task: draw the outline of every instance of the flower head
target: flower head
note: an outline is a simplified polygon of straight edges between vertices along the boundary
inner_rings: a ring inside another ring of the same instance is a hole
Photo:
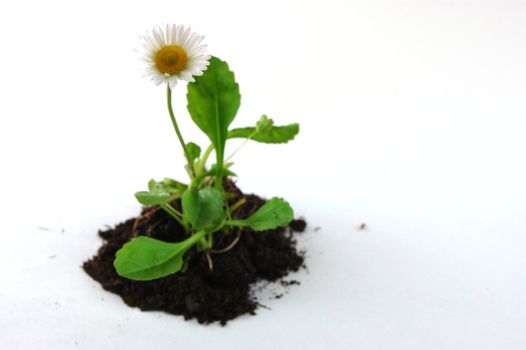
[[[165,27],[156,27],[151,32],[142,37],[144,41],[144,59],[147,63],[146,74],[159,86],[162,82],[169,84],[171,89],[176,85],[178,80],[184,80],[190,82],[194,81],[193,76],[200,76],[207,67],[209,63],[210,56],[206,52],[206,45],[202,44],[204,37],[195,33],[181,25],[172,24]]]

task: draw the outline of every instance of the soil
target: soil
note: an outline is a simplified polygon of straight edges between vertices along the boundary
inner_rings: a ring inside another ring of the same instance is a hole
[[[213,267],[211,271],[206,255],[193,250],[188,253],[188,270],[153,281],[132,281],[117,275],[113,266],[116,251],[125,243],[136,235],[146,235],[169,242],[176,242],[186,238],[186,234],[180,225],[162,210],[157,207],[150,207],[144,209],[139,217],[129,219],[113,228],[98,232],[105,242],[96,255],[83,264],[83,269],[105,289],[121,296],[127,305],[145,310],[158,310],[182,316],[187,320],[195,318],[200,323],[206,324],[218,321],[222,326],[232,319],[244,314],[253,314],[260,305],[250,286],[259,280],[276,281],[305,265],[303,254],[296,249],[294,232],[303,232],[307,223],[302,219],[293,220],[288,228],[282,228],[260,232],[255,232],[249,229],[238,229],[227,234],[215,234],[213,250],[210,255]],[[230,206],[243,196],[247,202],[232,213],[234,219],[246,218],[264,204],[265,200],[255,195],[245,195],[229,180],[225,185],[225,190],[235,195],[229,202]],[[233,248],[224,253],[220,251],[229,246],[239,234],[239,239]],[[296,281],[281,281],[283,286],[300,283]],[[174,206],[180,209],[180,203],[174,202]]]

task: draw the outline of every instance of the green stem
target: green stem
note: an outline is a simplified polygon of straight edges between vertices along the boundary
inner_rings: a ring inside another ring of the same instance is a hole
[[[169,204],[166,204],[166,205],[170,210],[181,218],[183,217],[183,214],[179,211],[177,210]]]
[[[226,220],[225,223],[227,225],[241,227],[247,226],[247,224],[245,220]]]
[[[213,246],[213,233],[210,233],[208,236],[208,247],[210,250]]]
[[[189,245],[190,246],[202,240],[206,235],[206,231],[202,230],[201,230],[190,236],[185,242],[187,242]]]
[[[257,129],[246,138],[244,140],[240,146],[232,153],[229,155],[225,161],[226,162],[227,162],[239,151],[245,146],[247,142],[253,138],[259,131]]]
[[[233,212],[241,206],[246,203],[246,199],[247,198],[243,197],[240,199],[231,206],[229,208],[229,212],[231,213]]]
[[[194,178],[195,176],[195,170],[184,140],[180,131],[173,111],[172,104],[172,91],[169,85],[167,83],[167,105],[171,120],[178,138],[181,145],[184,151],[185,157],[186,157],[191,174],[191,177]]]
[[[189,228],[187,224],[183,222],[182,218],[182,214],[180,213],[176,210],[169,204],[160,204],[159,206],[164,210],[171,216],[175,219],[182,225],[186,232],[189,232]]]
[[[199,247],[202,252],[211,248],[210,243],[210,237],[212,233],[211,233],[204,231],[198,231],[198,232],[193,235],[195,235],[199,234],[201,232],[205,232],[205,234],[200,236],[199,241]]]
[[[223,186],[222,182],[223,178],[223,165],[224,167],[223,160],[223,154],[220,154],[216,149],[216,166],[217,168],[215,185],[216,189],[217,189],[223,193]]]
[[[211,143],[205,151],[201,158],[198,162],[196,166],[196,175],[201,175],[204,171],[205,166],[208,159],[211,153],[214,149],[213,145]]]

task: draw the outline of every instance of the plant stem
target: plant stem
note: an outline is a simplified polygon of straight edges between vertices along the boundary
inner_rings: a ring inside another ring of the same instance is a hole
[[[217,189],[223,193],[224,193],[223,184],[223,165],[224,167],[223,160],[223,154],[219,154],[219,153],[216,149],[216,165],[217,169],[216,176],[215,185],[216,189]]]
[[[208,248],[211,249],[213,245],[213,233],[211,232],[208,236]]]
[[[225,223],[227,225],[240,227],[247,226],[245,220],[226,220]]]
[[[240,238],[241,234],[242,233],[238,233],[238,234],[234,240],[226,247],[222,249],[218,250],[214,250],[212,249],[209,251],[213,254],[220,254],[225,253],[232,249],[238,242]]]
[[[166,204],[160,204],[159,206],[164,210],[171,216],[174,218],[182,225],[186,232],[189,232],[189,228],[188,225],[183,222],[182,218],[182,214],[180,213],[171,206],[172,205]]]
[[[205,151],[201,158],[198,162],[196,168],[196,175],[201,175],[204,171],[205,166],[208,159],[211,153],[214,149],[213,145],[211,143]]]
[[[209,251],[205,251],[207,252],[205,254],[208,261],[209,269],[211,271],[213,271],[213,264]]]
[[[186,144],[179,129],[173,110],[172,105],[172,92],[170,87],[167,83],[167,105],[171,120],[178,138],[181,145],[184,151],[185,156],[187,160],[190,169],[192,179],[195,177],[195,170],[187,149]]]
[[[231,206],[229,208],[229,212],[231,213],[233,212],[241,206],[246,203],[246,199],[247,198],[243,197],[240,199],[235,203]]]
[[[240,146],[232,153],[227,157],[228,158],[224,161],[227,162],[239,151],[245,146],[247,142],[253,138],[259,131],[257,129],[246,138],[244,140]]]
[[[191,245],[192,245],[203,239],[206,235],[206,231],[202,230],[201,230],[191,235],[187,240],[190,244]]]

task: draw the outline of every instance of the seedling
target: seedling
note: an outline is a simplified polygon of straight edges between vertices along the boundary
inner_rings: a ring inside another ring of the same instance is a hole
[[[124,245],[116,254],[114,265],[119,275],[134,280],[152,280],[176,273],[185,267],[185,255],[194,250],[206,254],[212,269],[211,253],[224,253],[231,247],[218,251],[212,250],[214,236],[245,228],[262,232],[288,225],[295,215],[289,204],[281,198],[272,198],[246,219],[232,219],[231,213],[243,204],[242,200],[229,206],[227,202],[230,194],[223,187],[225,177],[237,175],[230,170],[230,158],[225,159],[226,141],[237,138],[254,141],[264,143],[287,143],[299,133],[299,124],[275,126],[273,120],[264,115],[251,127],[230,129],[230,125],[236,116],[241,98],[238,85],[232,72],[226,62],[216,57],[208,55],[202,37],[179,25],[169,25],[164,28],[157,28],[144,38],[145,60],[148,64],[147,73],[157,85],[166,84],[168,112],[181,147],[189,179],[185,182],[167,178],[160,181],[150,180],[146,191],[136,192],[135,197],[144,206],[157,206],[166,212],[184,228],[188,238],[176,243],[170,243],[145,236],[137,236]],[[172,109],[172,91],[180,80],[188,81],[187,90],[187,108],[192,120],[211,142],[203,153],[200,146],[193,142],[185,142]],[[215,155],[215,163],[208,165],[209,158],[213,151]],[[176,207],[183,208],[179,212]]]

